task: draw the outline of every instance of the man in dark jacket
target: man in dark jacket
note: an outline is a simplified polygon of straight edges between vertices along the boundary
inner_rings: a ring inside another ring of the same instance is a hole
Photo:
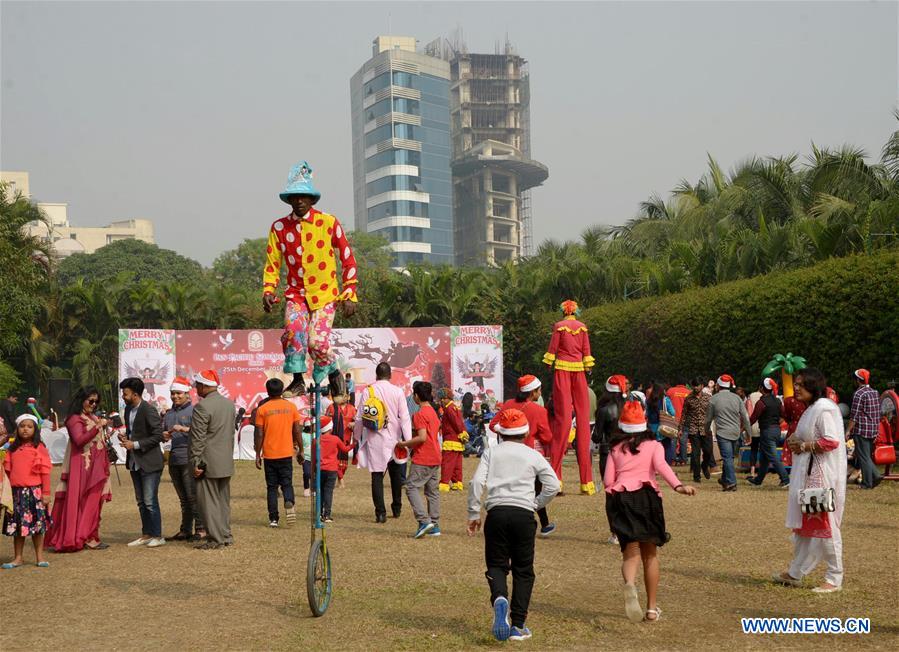
[[[144,382],[139,378],[134,377],[124,379],[120,384],[123,400],[126,405],[124,417],[126,432],[119,435],[121,444],[126,450],[126,465],[131,474],[142,525],[142,536],[127,545],[131,547],[141,546],[156,547],[164,545],[165,541],[161,533],[161,515],[158,498],[158,489],[164,462],[160,444],[163,440],[163,431],[160,417],[155,407],[143,401]]]
[[[176,377],[170,387],[172,402],[172,408],[166,412],[163,418],[163,440],[172,442],[168,463],[170,476],[180,502],[182,519],[178,533],[170,537],[171,540],[198,540],[206,535],[199,513],[196,500],[196,482],[189,460],[190,439],[189,435],[193,409],[190,394],[190,380],[184,377]]]
[[[761,461],[756,478],[746,478],[749,483],[757,486],[762,484],[768,472],[769,468],[773,465],[780,479],[780,487],[789,487],[789,476],[781,460],[777,455],[776,450],[781,433],[780,423],[782,412],[782,404],[777,395],[778,385],[772,378],[765,378],[759,389],[762,395],[750,416],[750,424],[759,424]]]
[[[14,391],[10,391],[8,395],[4,400],[0,401],[0,417],[4,423],[6,432],[11,436],[15,433],[15,422],[17,415],[16,405],[18,401],[18,398]]]

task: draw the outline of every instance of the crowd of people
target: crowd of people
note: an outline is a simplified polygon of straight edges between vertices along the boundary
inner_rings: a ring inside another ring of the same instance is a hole
[[[718,473],[722,492],[737,490],[735,458],[748,455],[748,484],[759,486],[773,470],[781,487],[789,487],[786,524],[794,534],[794,558],[788,569],[772,576],[779,583],[796,587],[822,560],[827,565],[824,582],[812,590],[821,593],[839,591],[843,582],[841,522],[848,480],[872,490],[881,480],[872,456],[878,440],[892,442],[899,403],[893,386],[879,395],[864,368],[853,372],[858,386],[850,407],[842,406],[820,372],[809,367],[796,373],[788,396],[782,396],[777,382],[768,377],[749,395],[724,373],[711,383],[696,377],[688,385],[632,384],[623,374],[609,377],[595,403],[589,459],[597,451],[611,541],[621,546],[625,613],[632,620],[656,621],[662,614],[655,599],[660,576],[657,548],[669,541],[657,476],[679,493],[692,496],[697,489],[680,481],[673,469],[688,462],[694,485]],[[16,416],[0,441],[8,447],[3,464],[10,500],[2,530],[14,540],[14,558],[2,567],[9,570],[23,565],[26,538],[32,538],[37,566],[49,567],[43,546],[57,553],[107,549],[99,528],[103,504],[111,498],[110,465],[117,460],[111,442],[115,437],[126,451],[124,465],[132,480],[142,533],[127,546],[161,547],[168,540],[192,541],[202,551],[230,546],[235,541],[230,526],[230,479],[233,474],[234,404],[218,392],[219,378],[211,369],[171,383],[172,407],[162,415],[143,399],[143,381],[132,377],[120,382],[124,415],[97,416],[99,393],[93,386],[77,390],[65,422],[69,441],[55,493],[51,501],[49,453],[40,440],[40,419],[31,412]],[[378,364],[375,381],[359,394],[334,397],[321,421],[321,518],[333,523],[334,492],[351,462],[370,472],[375,523],[385,523],[384,474],[391,478],[391,516],[401,517],[404,492],[415,520],[414,539],[440,536],[441,494],[464,486],[461,461],[468,430],[462,413],[447,390],[434,391],[429,382],[415,382],[410,403],[400,387],[392,383],[390,365]],[[488,428],[499,440],[485,449],[468,489],[469,534],[481,529],[481,505],[486,505],[485,554],[496,638],[527,638],[526,615],[534,580],[534,537],[550,537],[558,526],[548,518],[547,505],[562,489],[561,481],[549,461],[555,444],[550,412],[543,406],[542,383],[534,374],[519,378],[517,395],[497,407]],[[285,385],[276,377],[266,383],[267,398],[254,410],[256,466],[264,471],[269,526],[280,526],[280,498],[288,525],[296,520],[293,460],[303,469],[305,495],[310,495],[313,423],[284,395]],[[181,507],[179,531],[164,538],[158,493],[165,460],[161,444],[170,443],[166,465]],[[826,512],[805,510],[800,495],[810,489],[829,490],[832,504]],[[642,563],[647,606],[640,606],[635,580]],[[513,576],[511,600],[507,588],[507,573]],[[560,445],[565,452],[574,438],[569,436]]]

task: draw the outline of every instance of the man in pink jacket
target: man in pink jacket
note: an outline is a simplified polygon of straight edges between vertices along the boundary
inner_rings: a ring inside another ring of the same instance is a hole
[[[403,390],[390,382],[392,371],[390,365],[382,361],[376,368],[376,382],[371,385],[375,394],[384,404],[387,414],[387,421],[383,429],[375,431],[363,427],[363,420],[357,418],[354,431],[355,439],[359,442],[358,459],[358,467],[370,470],[372,498],[375,510],[376,523],[386,523],[383,481],[385,471],[389,473],[392,493],[392,514],[395,519],[400,516],[402,504],[402,489],[405,482],[406,468],[405,459],[398,463],[395,458],[395,448],[398,441],[412,439],[411,420]],[[368,389],[360,394],[361,405],[366,402]]]

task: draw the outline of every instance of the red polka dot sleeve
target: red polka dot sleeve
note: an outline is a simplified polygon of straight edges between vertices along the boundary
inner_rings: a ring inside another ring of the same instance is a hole
[[[280,248],[276,230],[273,225],[270,231],[266,248],[266,258],[263,271],[263,293],[274,294],[279,284],[280,272],[280,268],[282,260],[282,253]]]
[[[356,287],[358,283],[357,272],[358,272],[355,257],[344,230],[339,221],[335,218],[331,241],[331,245],[337,253],[342,267],[342,284],[344,289],[339,298],[341,300],[348,300],[353,302],[357,302]]]

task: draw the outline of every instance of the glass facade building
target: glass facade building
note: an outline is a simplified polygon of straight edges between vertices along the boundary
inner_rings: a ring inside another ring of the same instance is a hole
[[[455,255],[451,166],[450,111],[450,71],[448,62],[416,52],[415,38],[380,36],[373,41],[373,55],[351,79],[351,112],[353,144],[354,202],[357,229],[386,237],[393,252],[395,266],[402,267],[415,262],[453,264]]]

